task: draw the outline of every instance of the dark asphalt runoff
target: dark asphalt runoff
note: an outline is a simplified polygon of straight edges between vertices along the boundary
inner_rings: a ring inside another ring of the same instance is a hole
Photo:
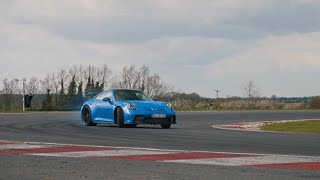
[[[186,150],[249,153],[278,154],[291,155],[320,156],[320,135],[314,134],[274,133],[237,131],[214,129],[211,125],[242,122],[307,119],[320,119],[320,111],[261,111],[257,112],[184,112],[177,115],[178,124],[169,129],[162,129],[158,126],[152,126],[148,125],[121,129],[108,125],[99,125],[95,127],[85,127],[80,125],[80,112],[21,113],[13,114],[0,114],[0,140],[43,142],[74,144],[148,148]],[[320,179],[320,173],[313,171],[299,171],[272,169],[236,167],[229,167],[206,165],[174,164],[166,163],[92,159],[78,158],[36,157],[32,156],[0,155],[0,179],[77,179]]]

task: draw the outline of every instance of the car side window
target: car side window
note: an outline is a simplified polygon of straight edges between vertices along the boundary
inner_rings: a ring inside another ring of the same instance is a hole
[[[105,91],[107,92],[103,92],[96,97],[95,99],[100,100],[102,100],[107,97],[111,99],[112,100],[113,100],[112,95],[113,94],[109,91]]]
[[[139,92],[137,92],[135,93],[139,100],[143,100],[143,101],[147,100],[145,96],[141,93]]]
[[[111,91],[108,91],[105,97],[111,98],[109,99],[112,101],[114,101],[114,99]]]

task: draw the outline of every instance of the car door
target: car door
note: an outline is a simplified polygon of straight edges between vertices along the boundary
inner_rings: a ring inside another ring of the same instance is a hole
[[[103,121],[102,113],[102,109],[101,109],[103,102],[103,100],[101,100],[105,97],[106,93],[107,92],[103,92],[99,94],[95,97],[95,104],[94,102],[95,108],[95,117],[97,118],[94,118],[98,121]]]
[[[99,117],[100,117],[102,121],[111,122],[113,122],[114,121],[113,116],[114,103],[114,99],[112,95],[112,91],[107,91],[100,97],[99,98],[98,111]],[[105,100],[108,98],[110,100]]]

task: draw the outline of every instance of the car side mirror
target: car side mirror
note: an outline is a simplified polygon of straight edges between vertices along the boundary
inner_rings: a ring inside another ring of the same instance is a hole
[[[111,99],[108,97],[103,98],[102,100],[107,102],[111,102]]]

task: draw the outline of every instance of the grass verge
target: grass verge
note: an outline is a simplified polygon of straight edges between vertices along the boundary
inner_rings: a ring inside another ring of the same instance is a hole
[[[287,132],[302,133],[316,133],[320,134],[320,120],[307,120],[309,121],[305,121],[287,122],[277,123],[266,125],[261,128],[262,130],[271,131]]]

